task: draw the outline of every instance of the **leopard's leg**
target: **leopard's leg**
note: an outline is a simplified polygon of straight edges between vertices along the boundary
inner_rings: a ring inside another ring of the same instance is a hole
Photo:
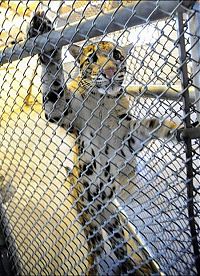
[[[102,233],[102,228],[106,231],[113,250],[113,253],[116,257],[118,261],[117,268],[120,273],[125,273],[129,272],[134,271],[135,263],[128,254],[127,247],[127,242],[124,233],[124,229],[125,223],[122,224],[119,215],[120,211],[117,205],[113,202],[115,197],[115,186],[111,185],[103,184],[102,176],[98,178],[102,179],[101,180],[100,185],[94,185],[94,178],[92,183],[90,179],[91,186],[88,182],[88,177],[84,176],[82,183],[82,190],[79,194],[79,202],[78,206],[79,214],[81,214],[80,219],[82,225],[88,242],[90,268],[89,273],[91,275],[101,275],[102,271],[99,266],[99,262],[106,250],[105,246],[107,242],[104,239]],[[107,271],[103,271],[103,273],[107,273]]]
[[[120,212],[118,206],[117,206],[113,203],[114,197],[112,200],[106,207],[103,211],[102,216],[106,222],[104,226],[104,228],[108,235],[109,241],[110,241],[113,252],[117,259],[116,269],[118,274],[130,273],[129,274],[129,275],[135,271],[134,267],[136,265],[128,254],[127,246],[127,242],[125,236],[124,227],[126,226],[120,219]]]
[[[98,261],[104,252],[104,242],[102,232],[100,225],[99,216],[95,215],[96,211],[95,204],[91,207],[88,203],[87,205],[88,200],[84,194],[83,195],[79,196],[79,200],[77,204],[77,209],[79,216],[79,220],[83,228],[87,242],[88,246],[88,257],[89,267],[87,273],[87,275],[101,275],[102,273],[101,269],[100,269]],[[85,198],[84,200],[84,204],[83,206],[82,199]]]
[[[155,118],[147,118],[149,119],[144,119],[138,122],[137,120],[131,120],[130,123],[130,129],[132,133],[132,137],[134,138],[134,136],[140,140],[140,144],[146,140],[147,140],[147,144],[150,139],[157,139],[170,138],[173,133],[173,132],[178,126],[176,123],[170,120],[163,120]]]
[[[63,67],[62,50],[61,48],[56,48],[51,51],[45,52],[41,52],[39,55],[39,60],[41,65],[42,71],[41,77],[43,100],[43,104],[45,112],[45,117],[49,122],[57,124],[65,128],[72,127],[71,123],[73,120],[75,111],[73,110],[71,101],[72,97],[72,93],[66,89]],[[37,36],[48,32],[53,30],[53,25],[51,21],[46,17],[44,13],[37,12],[33,17],[30,23],[30,26],[28,30],[28,38],[33,38]]]

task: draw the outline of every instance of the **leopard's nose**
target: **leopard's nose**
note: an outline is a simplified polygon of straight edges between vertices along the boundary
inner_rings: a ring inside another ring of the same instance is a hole
[[[103,70],[104,75],[105,73],[106,78],[110,79],[115,75],[116,71],[117,71],[115,67],[108,67],[104,69]]]

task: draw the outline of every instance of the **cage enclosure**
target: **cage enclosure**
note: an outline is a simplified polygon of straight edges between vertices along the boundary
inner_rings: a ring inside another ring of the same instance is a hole
[[[61,1],[29,1],[0,1],[1,30],[0,34],[1,86],[0,161],[0,243],[0,271],[2,275],[180,275],[200,275],[199,232],[200,166],[200,91],[200,5],[199,1]]]

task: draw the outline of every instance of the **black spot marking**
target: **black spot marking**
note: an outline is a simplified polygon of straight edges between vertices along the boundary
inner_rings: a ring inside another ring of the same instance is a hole
[[[102,204],[97,204],[97,208],[99,212],[100,211],[102,206],[100,205]]]
[[[157,120],[155,119],[151,119],[149,125],[150,128],[153,128],[157,126]]]
[[[110,165],[108,164],[105,169],[106,169],[106,170],[109,174],[110,170]]]
[[[108,149],[109,149],[108,145],[106,145],[105,152],[105,154],[108,154]]]
[[[87,192],[88,200],[89,202],[93,201],[93,198],[90,192],[90,191]],[[92,210],[91,209],[91,211],[92,211]]]
[[[57,123],[60,119],[60,117],[52,117],[54,118],[49,118],[48,121],[52,123]]]
[[[104,185],[101,181],[100,183],[100,189],[101,191]]]
[[[128,140],[128,146],[131,152],[135,152],[134,151],[133,145],[135,144],[135,141],[131,136]]]
[[[125,119],[125,120],[130,121],[132,120],[131,116],[127,116]]]
[[[167,139],[168,138],[172,136],[172,132],[173,131],[169,130],[166,135]]]
[[[92,152],[91,150],[93,156],[95,157],[95,153],[93,149],[92,148]]]
[[[130,139],[132,144],[135,144],[135,141],[133,137],[130,138],[132,139]]]
[[[92,213],[94,216],[95,212],[93,208],[90,208],[91,213]]]
[[[113,191],[111,189],[110,195],[109,193],[108,197],[110,200],[113,196]]]
[[[93,231],[89,231],[89,235],[92,236],[93,236]],[[91,228],[92,228],[92,227],[91,226]]]
[[[66,116],[70,113],[69,112],[67,109],[64,113],[64,116]]]
[[[116,219],[114,224],[116,228],[117,228],[120,224],[117,219]]]
[[[68,132],[71,133],[75,133],[76,129],[76,128],[72,126],[73,127],[68,128]]]
[[[122,119],[128,115],[125,113],[123,114],[122,114],[118,116],[120,120],[121,119]]]
[[[93,170],[92,165],[86,164],[84,164],[83,167],[83,171],[84,171],[87,176],[88,174],[88,176],[93,174]]]
[[[45,119],[48,120],[48,115],[49,114],[45,113]]]
[[[103,191],[101,196],[102,200],[105,200],[106,199],[106,195],[105,191]]]
[[[122,238],[122,235],[121,234],[117,232],[118,233],[114,233],[115,238],[120,239]]]
[[[54,86],[59,86],[60,84],[59,80],[55,80],[53,83]]]
[[[96,170],[96,161],[94,159],[93,164],[93,165]]]
[[[90,133],[91,137],[94,137],[93,133],[91,131]]]
[[[134,129],[137,123],[135,122],[133,122],[132,126]]]
[[[58,94],[54,91],[50,91],[47,96],[48,100],[51,102],[55,103],[58,99]]]
[[[125,154],[123,150],[121,150],[121,153],[124,158],[125,156]]]
[[[89,188],[89,183],[86,181],[84,181],[83,184],[83,186],[87,188],[88,186]]]
[[[111,226],[109,226],[108,229],[112,234],[113,232],[113,227]]]
[[[81,201],[84,202],[85,200],[85,199],[82,195],[81,197]]]
[[[110,165],[109,164],[105,167],[105,171],[104,174],[106,178],[109,174],[110,172]]]
[[[97,187],[96,190],[95,196],[97,196],[99,193],[99,189]]]
[[[121,119],[126,118],[124,119],[128,121],[132,120],[131,116],[130,116],[125,113],[123,114],[122,114],[118,116],[120,120]]]
[[[96,52],[93,56],[93,62],[97,62],[98,58],[96,54]]]
[[[83,153],[84,149],[84,141],[83,141],[79,144],[79,148],[81,155]]]
[[[96,255],[100,256],[101,254],[101,250],[100,249],[96,249],[95,251]]]
[[[49,92],[47,96],[48,100],[54,103],[60,98],[63,97],[64,93],[63,89],[62,88],[61,86],[59,90],[58,88],[58,91],[52,91],[54,90],[50,91]]]

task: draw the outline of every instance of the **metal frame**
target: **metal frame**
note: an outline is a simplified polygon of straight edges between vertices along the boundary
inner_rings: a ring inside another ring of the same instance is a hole
[[[49,34],[39,36],[34,39],[30,39],[23,44],[18,44],[10,48],[6,48],[3,52],[0,53],[0,64],[2,64],[26,57],[34,55],[38,53],[43,49],[50,51],[54,49],[55,45],[59,47],[70,44],[74,42],[79,42],[84,40],[87,38],[91,38],[103,35],[105,32],[109,33],[121,30],[125,27],[127,28],[153,21],[164,19],[180,9],[182,3],[187,8],[192,5],[195,1],[187,1],[183,0],[182,2],[177,1],[164,1],[158,2],[154,0],[149,2],[150,1],[135,2],[135,4],[124,7],[119,7],[118,9],[104,15],[92,17],[84,22],[76,23],[64,29],[64,31],[53,31]],[[118,18],[117,23],[113,18]]]
[[[199,52],[200,46],[200,39],[199,41],[200,33],[200,28],[197,26],[200,26],[200,1],[196,2],[194,6],[193,5],[193,9],[195,12],[196,10],[195,15],[193,15],[189,22],[190,32],[192,34],[191,41],[191,57],[193,61],[192,64],[192,70],[194,75],[193,78],[193,82],[195,89],[195,95],[197,110],[198,111],[197,116],[198,121],[200,121],[200,103],[199,98],[200,78],[200,67],[199,63],[196,62],[200,60],[200,50]]]
[[[191,138],[188,136],[182,136],[185,144],[186,156],[186,166],[187,182],[186,180],[187,186],[187,198],[188,218],[190,229],[192,240],[191,240],[194,252],[194,257],[197,273],[200,274],[200,254],[197,236],[198,236],[197,228],[196,226],[197,224],[195,216],[194,205],[194,195],[193,172],[193,159]],[[180,66],[182,83],[183,94],[182,94],[184,106],[184,113],[185,115],[183,120],[184,126],[186,130],[190,130],[192,128],[190,114],[190,102],[188,84],[189,86],[189,80],[187,67],[186,60],[186,56],[185,41],[184,34],[183,15],[179,10],[178,15],[178,24],[179,44],[179,48],[181,67]],[[200,133],[198,128],[197,134]]]

